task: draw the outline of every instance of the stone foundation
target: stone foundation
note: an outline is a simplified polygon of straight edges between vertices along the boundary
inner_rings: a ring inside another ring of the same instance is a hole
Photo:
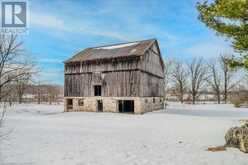
[[[146,112],[149,112],[161,109],[163,108],[163,98],[161,97],[99,97],[95,96],[97,97],[65,97],[64,112],[78,111],[93,112],[97,112],[97,100],[102,100],[103,108],[103,112],[119,112],[119,106],[118,108],[119,100],[133,100],[134,102],[134,113],[137,114],[142,114]],[[72,106],[68,106],[69,99],[72,99]]]

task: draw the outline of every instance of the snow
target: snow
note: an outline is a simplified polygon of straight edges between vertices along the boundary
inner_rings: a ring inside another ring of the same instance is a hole
[[[248,160],[247,155],[236,149],[231,149],[221,152],[210,152],[205,150],[210,146],[224,145],[224,133],[231,127],[239,124],[239,120],[248,117],[248,109],[243,108],[239,109],[234,108],[230,105],[183,105],[170,103],[166,111],[162,110],[141,115],[133,115],[113,113],[99,113],[77,112],[63,113],[63,105],[43,105],[29,104],[17,105],[9,110],[3,127],[0,131],[8,133],[0,141],[0,165],[7,165],[90,165],[101,165],[105,164],[110,165],[177,165],[181,164],[188,165],[246,165]]]
[[[109,46],[100,47],[94,48],[97,49],[115,49],[120,48],[127,47],[139,44],[139,42],[133,42],[131,43],[121,44]]]

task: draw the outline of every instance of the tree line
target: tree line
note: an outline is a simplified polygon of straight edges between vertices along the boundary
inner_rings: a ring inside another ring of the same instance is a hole
[[[215,59],[205,60],[202,58],[195,58],[187,62],[176,60],[166,61],[165,78],[165,83],[166,89],[165,93],[169,93],[173,89],[175,92],[178,102],[179,100],[182,104],[185,100],[185,96],[186,94],[190,96],[190,100],[194,105],[200,96],[207,92],[211,92],[215,97],[215,101],[219,104],[222,102],[226,103],[231,100],[231,96],[234,97],[233,94],[238,91],[242,90],[246,93],[244,97],[248,97],[248,84],[244,81],[246,80],[248,81],[247,73],[241,69],[236,69],[229,66],[229,62],[230,56],[226,55],[221,55]]]
[[[17,35],[11,34],[1,34],[0,37],[0,107],[0,127],[6,112],[6,107],[10,105],[14,102],[22,103],[24,95],[27,94],[27,89],[32,88],[34,92],[32,93],[33,99],[37,100],[37,104],[45,101],[50,103],[57,101],[58,95],[61,94],[61,90],[55,85],[43,85],[39,82],[35,82],[33,78],[40,71],[35,62],[31,60],[27,53],[24,49],[23,43]]]

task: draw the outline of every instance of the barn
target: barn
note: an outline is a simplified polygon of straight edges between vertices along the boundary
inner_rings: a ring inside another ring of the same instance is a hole
[[[65,105],[64,110],[65,112],[76,111],[101,112],[114,112],[139,114],[163,108],[164,84],[164,65],[157,40],[155,39],[146,40],[124,43],[88,48],[85,49],[64,62],[64,73],[65,83],[64,93]]]

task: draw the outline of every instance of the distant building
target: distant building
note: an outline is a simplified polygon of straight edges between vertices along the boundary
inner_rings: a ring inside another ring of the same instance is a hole
[[[139,114],[150,111],[156,110],[162,108],[163,103],[164,85],[164,65],[157,40],[152,39],[150,40],[138,41],[134,42],[88,48],[80,52],[65,62],[65,86],[64,90],[65,100],[65,111],[80,111],[103,112],[123,112]]]
[[[206,91],[200,91],[199,93],[196,101],[201,102],[205,102],[209,101],[211,102],[215,102],[217,101],[216,94],[214,92],[205,90]],[[173,101],[177,102],[180,101],[179,98],[179,94],[175,89],[171,88],[172,89],[167,90],[166,95],[166,99],[169,101]],[[192,101],[192,96],[190,92],[189,91],[185,91],[184,95],[183,96],[183,101],[187,103],[191,103]],[[221,96],[220,94],[222,100],[224,97],[222,93]]]

